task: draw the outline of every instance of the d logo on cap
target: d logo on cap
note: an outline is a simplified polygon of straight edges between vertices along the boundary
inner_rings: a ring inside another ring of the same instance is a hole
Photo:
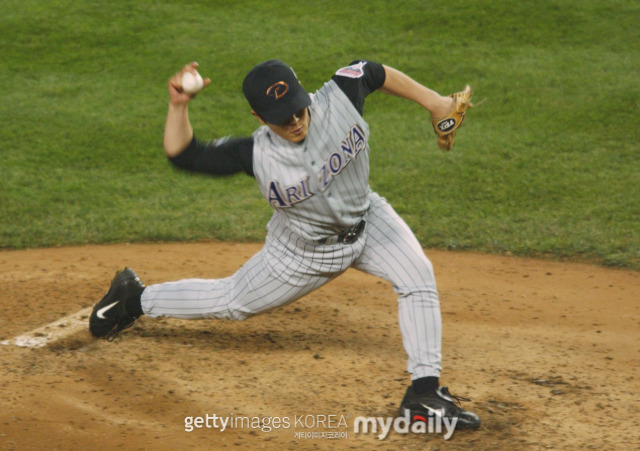
[[[246,75],[242,85],[243,92],[253,111],[264,121],[273,124],[282,124],[294,114],[302,109],[310,106],[311,98],[297,79],[292,68],[282,61],[273,59],[261,63],[253,67]]]
[[[273,96],[277,100],[284,96],[288,92],[289,88],[288,84],[283,81],[279,81],[269,87],[266,92],[266,96]]]

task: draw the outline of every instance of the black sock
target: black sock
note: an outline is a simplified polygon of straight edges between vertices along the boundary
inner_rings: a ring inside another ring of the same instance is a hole
[[[143,288],[138,295],[138,293],[134,296],[129,297],[126,301],[126,309],[128,313],[136,318],[144,314],[141,305],[141,295],[144,290]]]
[[[413,380],[412,385],[414,392],[418,395],[424,394],[429,391],[437,389],[439,386],[439,377],[424,377]]]

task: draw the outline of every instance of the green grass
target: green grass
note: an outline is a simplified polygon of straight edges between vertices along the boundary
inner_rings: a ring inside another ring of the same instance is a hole
[[[640,269],[640,129],[637,118],[640,97],[639,2],[589,0],[522,2],[467,0],[451,2],[400,1],[304,2],[245,1],[227,2],[4,0],[0,37],[2,100],[0,104],[0,247],[15,248],[109,242],[217,239],[247,241],[261,240],[271,211],[251,178],[241,175],[217,179],[174,171],[163,156],[162,135],[168,100],[165,81],[185,63],[195,59],[213,82],[190,106],[191,119],[198,136],[249,135],[257,125],[240,91],[242,77],[256,63],[275,56],[290,63],[310,92],[320,87],[337,68],[356,58],[369,58],[395,67],[444,94],[471,84],[483,104],[471,111],[451,153],[438,150],[426,111],[403,100],[374,93],[367,101],[364,114],[371,127],[371,186],[390,201],[413,229],[424,246],[580,260]]]

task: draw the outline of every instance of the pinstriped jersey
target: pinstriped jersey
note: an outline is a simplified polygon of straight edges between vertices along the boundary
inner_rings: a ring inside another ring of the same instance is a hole
[[[260,127],[253,135],[253,171],[261,191],[275,211],[274,218],[282,221],[295,233],[305,239],[314,240],[341,233],[347,228],[357,224],[369,207],[369,126],[351,101],[333,79],[311,95],[312,102],[309,108],[310,118],[308,134],[302,143],[292,143],[275,134],[266,126]]]

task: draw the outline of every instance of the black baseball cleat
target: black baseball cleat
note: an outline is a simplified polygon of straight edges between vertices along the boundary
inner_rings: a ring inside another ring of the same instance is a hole
[[[471,400],[450,394],[447,387],[441,387],[431,390],[424,394],[418,395],[414,391],[413,386],[409,386],[401,403],[399,411],[399,416],[407,416],[407,411],[411,422],[420,421],[427,422],[429,418],[436,416],[452,419],[457,418],[456,429],[477,429],[480,425],[480,420],[478,416],[473,413],[466,411],[460,407],[460,401],[469,401]]]
[[[127,304],[139,300],[144,287],[136,273],[131,268],[126,268],[116,274],[106,295],[95,305],[89,320],[89,328],[92,335],[99,338],[105,338],[110,342],[123,330],[132,326],[135,321],[140,315],[135,313],[130,313],[127,308]]]

